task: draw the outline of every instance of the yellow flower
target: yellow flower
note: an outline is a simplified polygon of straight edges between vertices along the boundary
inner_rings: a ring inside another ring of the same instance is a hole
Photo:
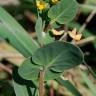
[[[74,30],[68,32],[69,36],[75,40],[78,41],[81,39],[82,35],[82,34],[79,33],[78,35],[76,32],[76,28],[72,29]]]
[[[47,5],[46,4],[45,2],[41,1],[37,1],[37,5],[36,3],[38,9],[41,11],[45,9]]]
[[[59,0],[52,0],[50,1],[54,4],[57,4]]]
[[[56,35],[61,35],[65,32],[63,31],[58,31],[54,29],[50,30],[52,31],[52,34],[58,36]]]

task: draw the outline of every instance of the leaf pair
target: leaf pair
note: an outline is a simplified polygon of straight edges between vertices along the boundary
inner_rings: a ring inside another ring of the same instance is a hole
[[[44,47],[38,49],[32,56],[32,57],[26,60],[19,69],[19,73],[24,79],[31,80],[38,80],[39,71],[41,70],[41,69],[45,71],[45,80],[50,80],[58,78],[60,75],[61,74],[62,74],[64,70],[72,68],[82,63],[83,61],[83,55],[79,48],[78,48],[75,46],[69,43],[57,41],[55,42],[54,42],[44,46]]]

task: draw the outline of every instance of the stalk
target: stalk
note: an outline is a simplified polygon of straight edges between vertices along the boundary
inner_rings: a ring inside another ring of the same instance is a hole
[[[39,96],[44,96],[45,94],[44,81],[44,71],[42,70],[40,70],[39,81]]]

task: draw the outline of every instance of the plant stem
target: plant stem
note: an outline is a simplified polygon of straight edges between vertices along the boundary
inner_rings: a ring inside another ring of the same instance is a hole
[[[93,10],[87,18],[86,20],[79,30],[79,33],[82,33],[86,27],[89,22],[90,22],[96,13],[96,10]]]
[[[48,30],[52,28],[53,27],[49,24],[45,29],[44,31],[47,32]]]
[[[84,63],[88,70],[92,75],[94,77],[96,77],[95,73],[94,72],[88,64],[84,61]]]
[[[54,81],[52,79],[50,89],[50,96],[54,96]]]
[[[44,71],[42,70],[40,70],[39,81],[39,96],[44,96],[45,94],[44,81]]]
[[[94,41],[96,39],[95,36],[91,36],[89,37],[88,37],[77,42],[76,41],[76,45],[80,46],[80,47],[89,43]]]

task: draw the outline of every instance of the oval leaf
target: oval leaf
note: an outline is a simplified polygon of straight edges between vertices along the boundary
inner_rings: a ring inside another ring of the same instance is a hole
[[[29,80],[31,80],[35,83],[33,84],[37,84],[36,86],[38,86],[37,81],[36,83],[37,80],[38,82],[39,77],[38,79],[40,68],[41,70],[42,66],[38,66],[36,65],[32,62],[32,58],[27,58],[29,59],[25,60],[23,64],[19,67],[19,71],[18,71],[20,76],[24,79]],[[50,70],[47,70],[45,74],[45,80],[50,80],[56,78],[58,78],[60,75],[60,73],[54,72]]]
[[[80,49],[74,45],[69,43],[57,41],[58,42],[54,42],[43,47],[38,49],[32,56],[32,59],[34,63],[43,67],[45,71],[46,70],[49,69],[56,72],[62,72],[66,69],[69,69],[74,67],[82,63],[83,61],[83,55]]]
[[[65,24],[72,20],[75,16],[78,10],[78,5],[76,1],[77,0],[61,0],[58,4],[52,7],[51,8],[48,13],[48,17],[51,19],[51,24],[55,23],[56,22],[60,23],[61,24]]]
[[[30,58],[24,61],[24,62],[19,69],[19,71],[18,71],[20,75],[21,76],[25,79],[30,80],[37,80],[38,78],[39,73],[40,69],[41,68],[37,66],[33,64],[33,63]]]
[[[22,78],[29,80],[33,80],[33,82],[38,81],[39,77],[38,79],[39,72],[42,68],[45,72],[45,81],[55,79],[59,77],[63,72],[65,69],[69,69],[74,67],[82,63],[83,61],[83,55],[80,49],[77,47],[69,43],[57,41],[52,43],[51,43],[39,49],[33,54],[31,58],[26,59],[20,68],[19,69],[19,73]]]

